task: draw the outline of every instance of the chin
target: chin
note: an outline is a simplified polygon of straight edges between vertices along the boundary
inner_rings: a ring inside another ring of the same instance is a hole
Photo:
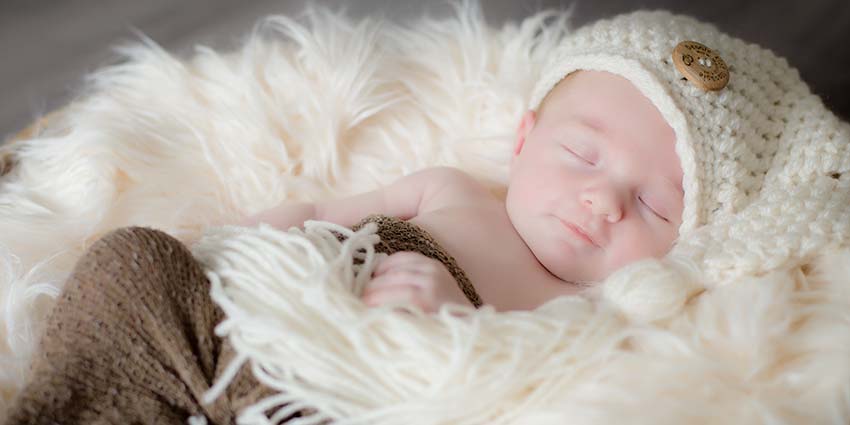
[[[532,251],[540,264],[552,275],[562,280],[570,282],[578,277],[575,275],[576,265],[572,262],[564,260],[564,253],[554,253],[550,250],[543,250],[539,254],[536,250],[532,249]]]

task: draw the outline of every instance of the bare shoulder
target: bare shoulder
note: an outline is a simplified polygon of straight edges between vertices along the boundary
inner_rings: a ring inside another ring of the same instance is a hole
[[[440,182],[454,184],[478,184],[474,177],[458,168],[447,166],[437,166],[424,169],[422,174],[427,174],[428,177]]]
[[[426,169],[422,171],[427,174],[429,182],[429,189],[426,193],[422,206],[424,210],[431,210],[440,208],[450,205],[458,205],[470,202],[477,202],[481,196],[490,196],[485,186],[471,175],[457,168],[441,166]]]

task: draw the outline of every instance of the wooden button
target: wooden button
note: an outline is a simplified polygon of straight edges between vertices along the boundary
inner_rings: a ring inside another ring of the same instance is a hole
[[[728,84],[729,78],[729,73],[727,65],[719,55],[711,49],[704,45],[694,41],[682,41],[673,49],[672,58],[677,69],[686,79],[699,88],[706,91],[713,91],[720,90]]]

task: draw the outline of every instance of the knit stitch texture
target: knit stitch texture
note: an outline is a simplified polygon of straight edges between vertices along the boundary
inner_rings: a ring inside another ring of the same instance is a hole
[[[32,379],[19,394],[5,424],[162,423],[184,424],[189,416],[204,416],[213,424],[233,424],[239,409],[274,392],[258,383],[246,365],[242,367],[222,397],[216,398],[210,406],[199,402],[234,356],[232,345],[214,334],[214,327],[223,317],[223,312],[209,297],[209,283],[200,265],[181,242],[163,232],[145,228],[134,227],[116,230],[95,243],[79,262],[50,316],[39,354],[34,361]],[[396,218],[373,215],[356,224],[356,229],[370,222],[378,224],[377,234],[382,238],[375,251],[388,254],[405,250],[418,252],[445,264],[473,305],[479,306],[481,302],[463,271],[452,257],[423,229]]]
[[[577,69],[607,71],[627,78],[652,101],[676,133],[676,148],[684,174],[685,204],[679,242],[673,252],[694,261],[706,276],[708,285],[746,274],[759,274],[775,268],[794,264],[827,246],[850,242],[850,126],[825,108],[786,60],[763,48],[720,32],[714,25],[664,11],[640,11],[592,23],[568,36],[543,69],[528,105],[535,110],[546,95],[561,79]],[[692,84],[676,69],[671,55],[677,43],[689,40],[701,43],[718,53],[728,65],[731,76],[728,85],[719,91],[705,91]]]

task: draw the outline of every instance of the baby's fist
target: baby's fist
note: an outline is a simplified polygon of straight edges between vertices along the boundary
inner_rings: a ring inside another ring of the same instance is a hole
[[[426,312],[436,312],[442,304],[449,303],[470,304],[456,283],[454,278],[442,263],[416,252],[403,251],[392,254],[380,261],[373,272],[371,281],[367,284],[361,297],[366,304],[371,307],[394,303],[412,303]]]

